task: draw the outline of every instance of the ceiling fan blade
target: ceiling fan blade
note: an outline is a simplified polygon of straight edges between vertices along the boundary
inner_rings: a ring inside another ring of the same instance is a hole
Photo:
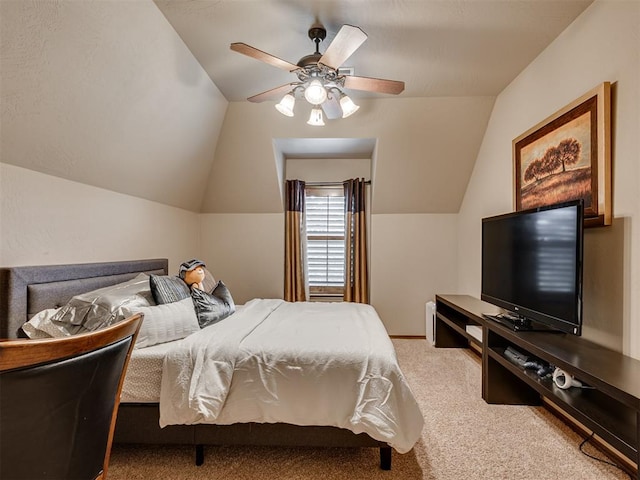
[[[340,105],[339,100],[335,95],[332,95],[327,98],[327,100],[321,104],[323,110],[328,119],[336,119],[342,117],[342,109]]]
[[[275,99],[279,99],[294,88],[295,84],[285,84],[267,91],[260,93],[248,98],[247,100],[254,103],[258,103]]]
[[[369,91],[380,93],[399,94],[404,90],[405,85],[403,81],[399,81],[355,76],[345,75],[344,88],[351,89]]]
[[[234,43],[230,44],[230,49],[236,52],[243,54],[261,61],[276,67],[290,72],[299,69],[298,66],[267,53],[251,46],[241,42],[239,43]]]
[[[367,35],[360,28],[349,25],[343,25],[338,33],[326,50],[318,62],[333,69],[337,69],[367,40]]]

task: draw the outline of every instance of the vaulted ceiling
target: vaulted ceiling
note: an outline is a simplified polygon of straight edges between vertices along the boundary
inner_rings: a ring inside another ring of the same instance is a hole
[[[496,96],[590,4],[592,0],[522,1],[465,0],[433,1],[325,0],[139,0],[132,2],[49,0],[45,2],[0,1],[1,121],[0,150],[1,162],[196,212],[229,213],[270,213],[282,210],[278,156],[361,156],[360,139],[375,139],[375,208],[377,213],[451,213],[459,208]],[[305,119],[284,117],[273,109],[273,101],[254,105],[245,98],[291,81],[293,75],[228,49],[231,42],[243,42],[293,63],[315,49],[306,31],[318,21],[326,27],[328,45],[343,24],[357,25],[369,35],[367,40],[345,63],[358,76],[404,80],[407,89],[398,96],[349,91],[362,106],[356,115],[321,128],[305,126]]]
[[[492,109],[493,99],[589,5],[592,1],[423,1],[337,0],[315,1],[196,1],[153,0],[231,105],[225,119],[225,132],[218,143],[215,163],[220,175],[212,175],[203,202],[204,211],[252,212],[259,208],[271,212],[280,209],[278,157],[348,157],[350,152],[344,141],[375,137],[379,141],[374,162],[374,212],[379,213],[457,213]],[[265,104],[235,105],[251,96],[296,80],[296,75],[230,50],[230,43],[243,42],[293,64],[316,49],[307,29],[319,23],[327,29],[327,37],[318,48],[323,53],[344,23],[360,27],[369,37],[344,63],[355,75],[405,81],[406,89],[398,96],[352,90],[347,92],[364,107],[348,121],[331,121],[321,129],[305,126],[306,112],[296,105],[296,119],[283,119],[273,108],[274,100]],[[253,185],[261,191],[259,202],[236,190],[248,171],[259,172],[262,179],[274,179],[274,186]],[[247,142],[228,141],[241,131],[247,137]],[[276,156],[274,160],[271,143],[275,138]]]
[[[294,75],[229,50],[230,43],[243,42],[294,64],[303,56],[313,53],[315,45],[308,35],[308,28],[320,22],[327,30],[327,38],[319,45],[322,53],[344,23],[359,26],[368,36],[366,42],[345,62],[345,66],[353,67],[355,75],[402,80],[406,85],[403,97],[478,96],[495,96],[590,4],[593,0],[514,0],[325,0],[319,1],[295,0],[211,1],[153,0],[228,101],[241,101],[250,96],[291,81]],[[357,97],[385,97],[385,95],[350,92]]]

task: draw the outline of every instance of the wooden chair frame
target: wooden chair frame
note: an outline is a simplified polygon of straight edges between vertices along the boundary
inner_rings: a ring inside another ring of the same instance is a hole
[[[115,395],[115,401],[110,425],[102,472],[95,478],[101,480],[106,478],[121,392],[125,374],[128,364],[143,317],[141,313],[98,331],[61,338],[25,340],[6,340],[0,341],[0,373],[18,369],[46,364],[78,356],[96,351],[130,337],[131,340]]]

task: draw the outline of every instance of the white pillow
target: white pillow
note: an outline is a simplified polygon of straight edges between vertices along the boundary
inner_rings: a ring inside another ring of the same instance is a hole
[[[200,330],[198,321],[192,299],[189,297],[179,301],[155,306],[141,307],[124,307],[123,312],[128,316],[138,313],[144,313],[144,318],[136,341],[135,348],[142,348],[158,344],[172,341],[184,338],[192,333]]]

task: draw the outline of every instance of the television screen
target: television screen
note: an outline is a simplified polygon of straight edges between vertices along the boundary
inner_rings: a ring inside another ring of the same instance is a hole
[[[524,329],[533,321],[564,332],[580,335],[582,320],[582,270],[583,234],[582,201],[574,201],[547,207],[542,207],[482,219],[482,276],[481,299],[508,310],[506,317],[514,321]]]

